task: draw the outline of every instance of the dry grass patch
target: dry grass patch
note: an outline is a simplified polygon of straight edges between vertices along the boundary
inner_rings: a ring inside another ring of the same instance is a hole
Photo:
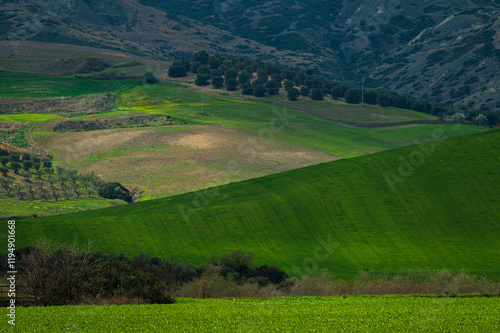
[[[337,159],[335,156],[313,149],[273,139],[260,137],[254,134],[230,127],[213,125],[205,126],[190,125],[184,126],[155,127],[107,130],[53,135],[52,133],[44,135],[44,140],[38,138],[37,142],[46,150],[55,156],[58,163],[77,169],[83,172],[94,171],[106,181],[117,181],[128,186],[138,187],[145,191],[145,198],[154,198],[187,192],[307,166]]]

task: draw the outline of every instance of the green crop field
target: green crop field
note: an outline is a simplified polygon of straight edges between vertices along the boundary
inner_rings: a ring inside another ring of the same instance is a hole
[[[58,119],[65,118],[59,115],[49,114],[13,114],[11,115],[0,115],[0,122],[19,122],[23,123],[28,122],[40,122],[54,119]]]
[[[389,107],[383,107],[372,105],[349,104],[344,102],[332,100],[328,98],[321,102],[314,101],[307,98],[303,98],[298,101],[291,102],[282,95],[277,95],[268,99],[275,105],[282,105],[291,108],[310,113],[326,119],[336,121],[369,124],[386,124],[403,122],[433,120],[438,119],[435,116],[415,111]]]
[[[40,200],[32,201],[27,201],[15,200],[11,198],[0,198],[0,218],[5,218],[15,216],[31,216],[34,214],[40,216],[63,214],[84,210],[103,208],[113,206],[124,204],[124,202],[120,200],[113,200],[94,197],[90,199],[84,198],[76,200],[66,200],[55,202],[56,201],[45,202]]]
[[[121,93],[117,97],[117,107],[121,110],[166,114],[175,117],[207,124],[222,124],[253,132],[262,135],[320,150],[343,158],[347,158],[412,144],[416,140],[421,140],[429,136],[435,128],[440,128],[452,135],[461,135],[480,132],[485,128],[464,125],[457,129],[451,124],[428,124],[367,128],[354,127],[340,124],[289,108],[284,108],[273,104],[260,102],[253,99],[248,101],[206,94],[204,100],[204,111],[207,116],[201,116],[201,93],[181,87],[168,85],[158,85],[154,86],[139,86]],[[393,113],[406,114],[405,120],[409,120],[417,113],[422,120],[430,116],[409,111],[379,108],[374,107],[380,114],[382,109],[386,112],[386,117],[391,117]],[[327,102],[315,102],[323,109],[322,103],[330,107],[337,108],[335,104]],[[343,110],[349,106],[341,105],[339,110]],[[276,99],[269,99],[277,104]],[[371,117],[374,122],[378,117]],[[307,108],[314,108],[310,104]]]
[[[21,98],[71,96],[75,96],[108,92],[115,92],[130,88],[143,82],[139,80],[91,80],[72,78],[51,77],[22,73],[0,72],[0,97]]]
[[[276,265],[295,276],[305,274],[314,266],[327,269],[339,276],[351,277],[361,270],[396,272],[402,269],[419,267],[433,269],[447,268],[453,270],[466,269],[473,273],[484,273],[497,279],[500,272],[500,209],[499,176],[497,168],[499,161],[500,130],[473,135],[451,138],[444,141],[445,133],[436,131],[431,142],[423,146],[410,146],[356,158],[336,161],[237,183],[199,192],[100,210],[21,221],[17,224],[19,247],[31,245],[43,235],[62,241],[78,239],[82,243],[92,238],[98,248],[107,252],[124,252],[128,255],[134,255],[141,251],[167,259],[173,258],[183,262],[202,263],[217,255],[239,249],[255,252],[256,264]]]
[[[492,332],[500,330],[500,298],[438,298],[416,297],[362,297],[294,297],[270,299],[179,299],[175,304],[163,305],[137,305],[38,307],[16,308],[16,328],[5,329],[6,332],[52,332],[56,331],[87,332],[226,332],[372,332]],[[4,314],[8,311],[3,308],[0,313]],[[7,317],[3,315],[5,322]]]

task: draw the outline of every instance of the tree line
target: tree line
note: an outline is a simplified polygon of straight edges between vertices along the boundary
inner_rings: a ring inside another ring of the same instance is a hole
[[[243,57],[224,57],[218,54],[212,55],[203,50],[194,54],[191,60],[183,59],[174,61],[168,70],[168,75],[173,78],[185,77],[189,72],[196,74],[195,84],[199,86],[211,86],[217,89],[225,88],[228,92],[240,90],[243,95],[251,95],[258,97],[277,95],[283,87],[288,99],[294,101],[304,98],[320,101],[329,98],[336,100],[341,99],[350,104],[366,104],[407,109],[438,116],[442,119],[447,118],[456,121],[469,121],[476,124],[494,126],[498,123],[500,117],[494,112],[487,112],[471,110],[464,106],[456,106],[435,102],[420,98],[387,90],[372,88],[365,89],[360,86],[332,80],[320,75],[314,74],[312,70],[301,71],[270,63]]]
[[[384,294],[425,294],[437,297],[455,297],[460,294],[494,296],[500,296],[500,283],[464,272],[452,272],[444,269],[435,271],[415,269],[399,272],[391,276],[387,273],[375,273],[370,269],[361,270],[358,275],[349,280],[337,278],[327,271],[313,268],[303,277],[291,277],[283,270],[275,266],[258,266],[253,264],[254,254],[237,249],[227,255],[217,256],[198,266],[173,260],[166,260],[143,253],[139,253],[131,259],[122,253],[107,254],[96,250],[89,241],[84,247],[79,247],[76,242],[71,244],[53,242],[42,239],[37,242],[36,246],[19,249],[14,252],[18,269],[19,283],[31,287],[37,305],[100,304],[131,304],[154,303],[166,304],[175,302],[175,297],[201,298],[206,297],[257,297],[357,295]],[[0,269],[7,272],[8,256],[4,255],[0,257]]]

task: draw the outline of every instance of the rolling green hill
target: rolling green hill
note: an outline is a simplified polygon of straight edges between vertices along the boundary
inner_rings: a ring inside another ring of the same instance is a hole
[[[465,269],[497,278],[500,271],[500,193],[497,188],[500,178],[497,168],[499,164],[500,130],[442,140],[447,136],[437,128],[426,145],[410,146],[355,158],[336,161],[178,196],[105,209],[36,219],[19,220],[16,225],[18,247],[30,245],[43,236],[56,240],[67,241],[92,239],[97,247],[107,252],[123,252],[130,255],[143,251],[155,256],[196,263],[208,260],[215,254],[222,254],[238,249],[255,252],[256,263],[277,265],[294,275],[305,274],[315,265],[341,276],[351,276],[361,269],[391,272],[410,267]]]

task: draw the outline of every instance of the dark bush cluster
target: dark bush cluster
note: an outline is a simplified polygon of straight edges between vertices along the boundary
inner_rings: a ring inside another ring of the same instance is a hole
[[[98,193],[101,197],[109,199],[119,199],[125,201],[129,203],[132,202],[132,197],[129,190],[119,183],[113,182],[109,182],[101,185],[98,189]]]

